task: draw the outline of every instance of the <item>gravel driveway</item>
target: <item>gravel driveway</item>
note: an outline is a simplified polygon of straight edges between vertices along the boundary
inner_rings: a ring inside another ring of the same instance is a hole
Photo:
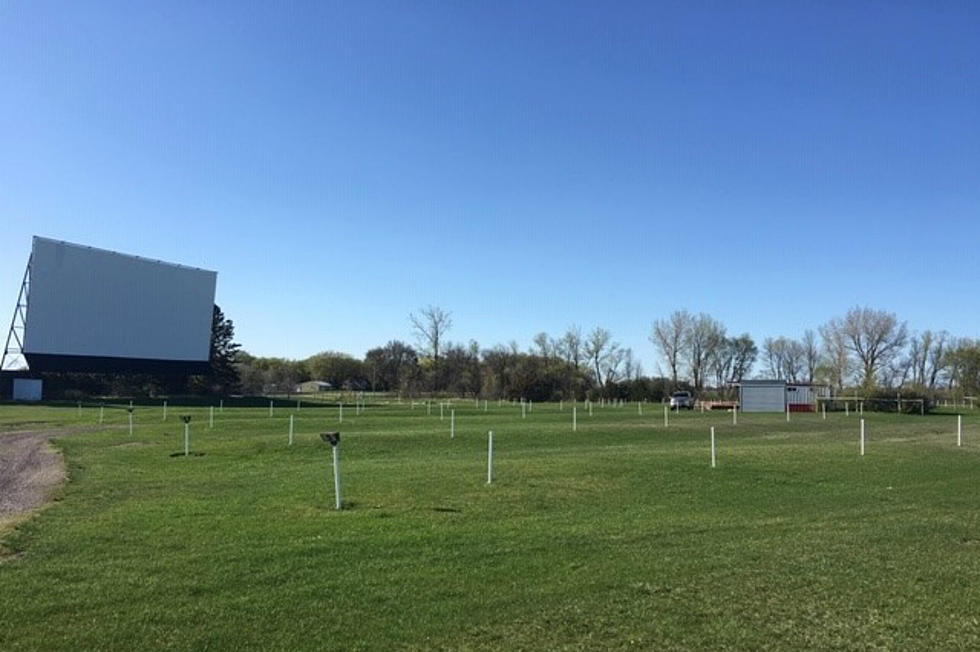
[[[102,428],[78,428],[0,433],[0,522],[15,518],[40,508],[67,478],[65,467],[61,454],[48,444],[50,439],[95,431]]]

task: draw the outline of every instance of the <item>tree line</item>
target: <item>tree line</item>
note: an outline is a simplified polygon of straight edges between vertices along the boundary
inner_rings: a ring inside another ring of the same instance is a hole
[[[731,396],[737,383],[748,378],[769,378],[828,385],[837,394],[851,390],[870,393],[902,389],[930,394],[955,391],[968,394],[980,391],[980,341],[954,337],[945,331],[912,333],[894,313],[860,306],[813,329],[806,329],[799,339],[787,336],[767,337],[759,348],[749,333],[729,335],[724,324],[710,315],[679,310],[652,323],[649,339],[658,355],[659,373],[647,376],[631,348],[620,346],[609,330],[599,325],[586,332],[574,324],[560,334],[537,333],[526,350],[514,342],[483,349],[477,342],[459,343],[447,339],[453,324],[451,312],[432,305],[408,316],[415,344],[395,339],[371,350],[361,359],[336,351],[321,352],[301,361],[240,355],[237,367],[245,393],[289,393],[304,380],[323,380],[340,389],[398,392],[407,396],[432,393],[539,400],[598,398],[659,400],[676,389],[690,389],[700,394]]]
[[[843,316],[830,319],[816,330],[806,329],[800,339],[783,336],[766,338],[758,352],[747,333],[735,338],[726,338],[724,326],[706,314],[692,315],[682,310],[654,322],[651,339],[675,383],[681,378],[687,379],[699,390],[706,386],[706,371],[714,374],[715,388],[738,381],[749,373],[758,354],[760,365],[754,376],[795,382],[824,384],[832,388],[837,394],[852,389],[870,394],[887,390],[909,390],[931,395],[954,391],[968,394],[980,391],[980,376],[977,361],[980,356],[980,341],[970,338],[955,338],[945,331],[909,332],[906,323],[890,312],[866,307],[854,307]],[[745,360],[747,365],[732,364],[731,360]],[[735,344],[738,339],[744,340],[741,349]]]
[[[633,350],[620,344],[609,330],[599,325],[586,332],[574,324],[559,334],[537,333],[525,350],[513,341],[484,349],[476,342],[451,342],[452,313],[431,305],[408,316],[415,343],[393,339],[358,358],[340,351],[324,351],[301,360],[252,356],[234,341],[234,323],[215,305],[212,327],[211,373],[197,376],[161,376],[112,374],[43,374],[47,394],[69,397],[102,395],[233,394],[292,394],[306,380],[324,381],[341,390],[397,392],[405,396],[437,394],[494,398],[546,400],[598,398],[659,401],[677,389],[689,389],[703,396],[732,396],[735,384],[746,378],[769,378],[828,385],[837,395],[854,390],[869,395],[897,390],[930,396],[953,393],[972,395],[980,391],[980,340],[953,336],[945,331],[910,332],[894,313],[858,306],[797,337],[767,337],[759,348],[749,333],[729,335],[724,324],[710,315],[679,310],[652,323],[649,339],[658,357],[658,372],[647,376]]]

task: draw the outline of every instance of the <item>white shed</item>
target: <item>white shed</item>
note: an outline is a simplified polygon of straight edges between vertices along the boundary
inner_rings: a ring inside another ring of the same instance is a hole
[[[786,382],[782,380],[745,380],[740,383],[740,408],[742,412],[783,412],[786,408]]]

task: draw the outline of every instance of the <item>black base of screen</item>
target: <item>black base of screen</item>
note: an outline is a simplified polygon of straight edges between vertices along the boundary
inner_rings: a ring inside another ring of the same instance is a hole
[[[31,372],[101,373],[135,373],[176,375],[207,374],[211,369],[209,361],[170,360],[67,355],[24,353]]]

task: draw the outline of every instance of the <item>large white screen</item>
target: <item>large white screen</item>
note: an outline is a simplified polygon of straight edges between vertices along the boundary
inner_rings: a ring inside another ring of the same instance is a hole
[[[202,362],[208,360],[216,278],[216,272],[181,266],[68,243],[34,237],[30,268],[30,282],[24,346],[24,353],[64,356],[84,356]]]

